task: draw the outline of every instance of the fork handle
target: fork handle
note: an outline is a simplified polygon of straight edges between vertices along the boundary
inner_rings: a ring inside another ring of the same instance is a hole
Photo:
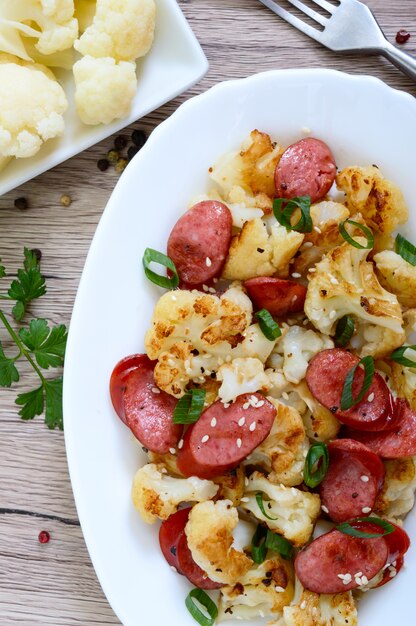
[[[386,39],[385,46],[380,49],[380,53],[384,56],[409,77],[415,81],[416,81],[416,58],[409,54],[399,49],[388,41]]]

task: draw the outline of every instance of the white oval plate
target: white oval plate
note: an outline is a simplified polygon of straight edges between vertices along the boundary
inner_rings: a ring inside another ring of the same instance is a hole
[[[414,191],[414,147],[416,143],[416,101],[409,95],[393,90],[375,78],[348,75],[329,70],[284,70],[264,73],[246,79],[223,83],[184,104],[153,132],[146,145],[127,168],[116,187],[102,217],[91,247],[80,284],[71,322],[64,377],[64,404],[65,434],[69,467],[80,521],[93,564],[108,600],[124,626],[196,626],[183,602],[191,586],[167,566],[158,548],[158,525],[150,526],[143,523],[131,504],[130,491],[133,475],[145,459],[132,435],[114,414],[109,400],[108,385],[112,368],[122,356],[143,351],[143,337],[148,326],[154,304],[161,291],[146,281],[140,264],[144,248],[148,246],[164,251],[171,228],[194,195],[205,191],[208,185],[207,168],[224,152],[237,148],[252,129],[259,128],[286,145],[302,137],[302,128],[306,127],[331,146],[339,166],[377,164],[382,172],[402,187],[412,216],[405,232],[416,237],[416,197]],[[406,566],[394,582],[365,596],[359,606],[360,626],[389,626],[412,614],[414,581],[416,574],[416,545],[406,557]],[[405,523],[411,537],[416,538],[416,521],[412,511]]]
[[[175,0],[156,0],[157,7],[155,37],[152,48],[145,57],[137,62],[138,87],[129,116],[106,125],[90,126],[83,124],[77,114],[74,102],[74,85],[72,71],[59,70],[55,72],[57,78],[62,85],[68,98],[69,106],[65,116],[65,131],[63,136],[46,142],[34,157],[14,160],[8,164],[0,174],[0,195],[1,195],[95,144],[144,116],[185,91],[199,80],[208,70],[208,62],[195,36]]]

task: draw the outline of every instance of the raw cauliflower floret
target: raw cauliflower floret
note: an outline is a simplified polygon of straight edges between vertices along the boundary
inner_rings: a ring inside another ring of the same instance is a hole
[[[368,225],[375,233],[375,239],[381,244],[387,240],[388,236],[398,225],[406,222],[408,218],[408,210],[402,193],[396,185],[384,177],[378,168],[374,166],[363,167],[354,166],[345,168],[336,177],[336,186],[346,194],[346,203],[351,213],[360,212]]]
[[[377,498],[374,509],[375,513],[381,516],[389,518],[397,518],[406,515],[413,507],[415,499],[416,481],[416,457],[409,457],[405,458],[384,461],[384,464],[386,472],[383,487]]]
[[[154,0],[97,0],[95,15],[92,23],[75,43],[74,47],[83,55],[90,55],[97,58],[106,57],[111,57],[118,61],[133,61],[147,53],[152,45],[154,36],[156,8]]]
[[[303,472],[305,460],[309,446],[301,416],[295,409],[280,402],[269,396],[269,400],[276,407],[276,415],[268,437],[245,459],[245,464],[260,467],[268,473],[267,477],[270,482],[287,486],[300,485],[303,481]]]
[[[8,57],[6,62],[4,58],[0,60],[0,156],[5,157],[16,157],[21,158],[30,157],[37,153],[44,142],[62,134],[64,130],[64,122],[63,115],[68,105],[64,91],[51,72],[42,66],[33,63],[27,64],[16,59],[14,63],[7,60],[13,57]]]
[[[254,619],[262,615],[276,618],[282,614],[283,607],[291,602],[294,591],[294,578],[293,569],[290,562],[277,555],[269,556],[262,564],[253,566],[236,585],[221,587],[218,621],[233,619]]]
[[[215,496],[219,487],[209,480],[203,480],[195,477],[183,478],[174,478],[167,474],[163,464],[156,465],[152,463],[146,465],[138,470],[133,480],[132,493],[133,504],[146,523],[154,523],[158,518],[164,520],[177,510],[178,506],[181,502],[203,502]]]
[[[210,176],[219,186],[225,200],[235,203],[238,196],[237,203],[253,206],[253,200],[258,202],[257,206],[271,211],[272,199],[275,195],[274,172],[283,150],[272,142],[268,134],[253,130],[240,150],[231,152],[224,155],[210,169]]]
[[[243,552],[233,547],[233,532],[238,524],[238,513],[229,500],[218,500],[217,502],[207,501],[195,505],[190,512],[188,521],[185,527],[188,545],[191,551],[194,561],[207,573],[208,577],[214,581],[232,585],[236,584],[253,565],[253,561]]]
[[[233,236],[222,274],[223,278],[229,280],[245,280],[260,276],[270,276],[285,268],[296,253],[302,243],[304,235],[295,231],[287,231],[286,228],[277,223],[272,225],[270,235],[262,219],[256,218],[245,223],[240,233]]]
[[[360,352],[361,356],[371,354],[376,357],[384,356],[403,343],[404,335],[402,327],[403,322],[401,308],[396,296],[383,289],[376,278],[373,264],[365,260],[369,250],[356,248],[345,242],[325,255],[316,266],[316,272],[309,276],[309,282],[305,305],[305,313],[316,328],[326,335],[334,334],[338,320],[346,314],[353,315],[357,325],[363,328],[365,342]],[[366,240],[361,237],[356,237],[357,241],[365,246]]]
[[[218,391],[219,398],[226,403],[231,402],[238,396],[245,393],[253,393],[257,391],[266,391],[268,384],[268,378],[264,371],[263,363],[259,359],[253,358],[236,358],[232,361],[224,364],[219,367],[217,374],[217,380],[222,382],[221,386]]]
[[[284,358],[281,365],[285,377],[289,382],[297,384],[305,377],[309,361],[319,352],[325,349],[334,347],[333,341],[328,337],[312,330],[308,330],[303,327],[294,325],[286,329],[278,340],[269,358],[268,364],[276,366],[277,362],[274,358],[275,354],[280,355]]]
[[[416,368],[408,367],[392,361],[390,363],[392,380],[394,384],[394,388],[398,395],[406,398],[413,410],[416,410]],[[407,345],[416,345],[416,309],[410,309],[403,314],[405,334],[406,336],[404,343]],[[416,350],[409,349],[405,351],[404,356],[412,361],[416,361]]]
[[[295,594],[290,606],[283,607],[283,618],[274,623],[274,626],[358,626],[357,611],[352,593],[348,592],[333,595],[327,594],[317,594],[309,591],[303,588],[300,582],[296,578],[295,590]]]
[[[137,87],[137,79],[134,63],[121,61],[117,63],[113,58],[95,58],[91,56],[84,56],[74,64],[73,69],[75,84],[75,101],[78,113],[82,121],[87,125],[107,124],[116,119],[128,116]]]
[[[259,520],[263,522],[271,529],[282,535],[297,547],[304,545],[310,538],[313,530],[313,526],[320,512],[320,499],[318,495],[302,491],[293,487],[287,487],[271,483],[262,473],[255,471],[248,479],[249,483],[244,496],[248,498],[248,502],[242,502],[240,506],[251,513]],[[255,498],[258,492],[262,492],[265,512],[271,517],[276,519],[271,520],[262,513]]]
[[[382,285],[397,296],[398,301],[406,308],[416,307],[416,267],[404,260],[400,255],[393,251],[389,250],[385,250],[376,254],[373,259]]]

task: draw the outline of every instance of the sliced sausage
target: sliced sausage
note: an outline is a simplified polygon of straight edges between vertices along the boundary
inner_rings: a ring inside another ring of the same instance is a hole
[[[232,234],[232,219],[231,212],[225,204],[217,201],[210,200],[200,202],[195,205],[180,218],[175,225],[168,240],[167,251],[168,255],[174,262],[181,281],[189,285],[196,285],[205,283],[220,274],[223,265],[228,252]]]
[[[221,401],[214,402],[201,416],[198,421],[187,430],[182,449],[178,453],[178,468],[186,476],[194,475],[203,478],[212,478],[234,468],[254,450],[269,434],[276,414],[276,410],[272,403],[258,393],[239,395],[234,402],[226,408]]]
[[[366,432],[355,430],[348,428],[343,431],[343,436],[354,439],[363,443],[375,453],[383,458],[390,459],[413,456],[416,455],[416,413],[412,410],[404,399],[398,398],[395,402],[398,426],[394,431],[382,432]]]
[[[118,362],[114,368],[110,380],[110,395],[113,407],[119,418],[126,424],[124,405],[124,393],[126,385],[126,381],[131,372],[143,363],[148,360],[148,356],[141,354],[136,354],[134,355],[128,356]]]
[[[197,564],[194,560],[188,545],[185,533],[180,538],[178,544],[178,562],[181,573],[195,586],[202,589],[218,589],[224,586],[220,583],[212,581],[207,575]]]
[[[153,375],[154,363],[145,355],[136,369],[131,372],[127,378],[123,397],[126,423],[140,443],[151,451],[162,454],[168,453],[170,448],[174,448],[180,440],[183,429],[182,425],[173,424],[173,413],[177,400],[163,391],[156,389]]]
[[[343,349],[336,348],[320,351],[309,363],[306,375],[306,382],[311,392],[318,401],[332,412],[337,419],[343,423],[360,430],[367,431],[377,431],[393,429],[397,423],[393,399],[385,382],[379,374],[375,373],[370,387],[362,400],[350,409],[342,411],[340,407],[343,388],[347,374],[359,361],[358,357]],[[362,387],[364,379],[364,370],[360,367],[356,370],[352,387],[353,397],[357,396]]]
[[[306,287],[293,281],[270,277],[257,277],[245,281],[244,285],[247,290],[249,296],[257,309],[267,309],[272,316],[284,316],[288,314],[303,311],[304,304],[307,290]]]
[[[277,196],[288,199],[298,196],[310,196],[312,203],[322,199],[328,192],[334,182],[336,174],[336,167],[333,155],[329,147],[322,141],[316,138],[308,137],[289,146],[282,155],[276,167],[275,174],[275,184]]]
[[[387,562],[384,568],[383,578],[375,587],[381,587],[395,577],[404,564],[404,555],[410,547],[410,540],[405,530],[390,521],[389,523],[395,528],[394,532],[385,536],[384,538],[387,544],[389,551]]]
[[[328,444],[329,460],[328,472],[320,485],[320,494],[322,502],[332,520],[338,523],[357,517],[369,514],[374,506],[376,498],[382,486],[384,478],[384,467],[381,459],[364,445],[349,439],[342,439]]]
[[[360,578],[364,575],[369,580],[379,573],[388,561],[389,549],[384,537],[368,538],[359,538],[348,535],[335,529],[316,539],[298,554],[295,560],[295,568],[297,576],[304,587],[309,590],[316,593],[333,594],[345,592],[358,587],[361,583]],[[367,524],[360,529],[370,532],[372,527],[375,532],[380,532],[380,528],[371,524]],[[356,581],[354,575],[361,574]],[[352,576],[350,582],[348,575]]]

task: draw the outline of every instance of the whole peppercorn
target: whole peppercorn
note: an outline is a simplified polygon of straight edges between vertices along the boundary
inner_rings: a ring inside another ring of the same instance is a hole
[[[20,197],[14,200],[14,207],[20,210],[24,210],[28,209],[28,202],[26,198],[24,197]]]
[[[136,155],[139,150],[139,148],[138,147],[133,145],[129,147],[127,153],[127,158],[129,162],[135,155]]]
[[[32,253],[36,258],[39,263],[42,257],[42,253],[40,249],[36,248],[35,248],[31,250]]]
[[[70,205],[72,202],[72,200],[70,196],[66,194],[63,194],[60,199],[61,204],[66,207],[70,206]]]
[[[43,530],[43,531],[40,532],[38,538],[39,542],[42,544],[48,543],[50,539],[50,535],[48,531]]]
[[[128,141],[127,137],[123,135],[120,135],[115,138],[114,142],[114,146],[117,151],[119,151],[123,150],[126,146],[128,142]]]
[[[146,135],[145,135],[144,131],[135,129],[137,130],[134,130],[131,136],[132,142],[140,149],[145,143],[147,139]]]
[[[114,165],[118,162],[117,161],[120,157],[119,153],[115,150],[110,150],[107,154],[107,158],[110,163]]]
[[[115,171],[118,173],[122,173],[124,170],[128,162],[127,160],[123,158],[119,158],[116,163],[115,166]]]
[[[99,159],[97,162],[97,166],[100,171],[106,171],[108,168],[110,163],[109,162],[107,159]]]
[[[410,37],[410,33],[404,29],[402,29],[398,31],[396,35],[396,42],[399,44],[403,44],[407,42]]]

